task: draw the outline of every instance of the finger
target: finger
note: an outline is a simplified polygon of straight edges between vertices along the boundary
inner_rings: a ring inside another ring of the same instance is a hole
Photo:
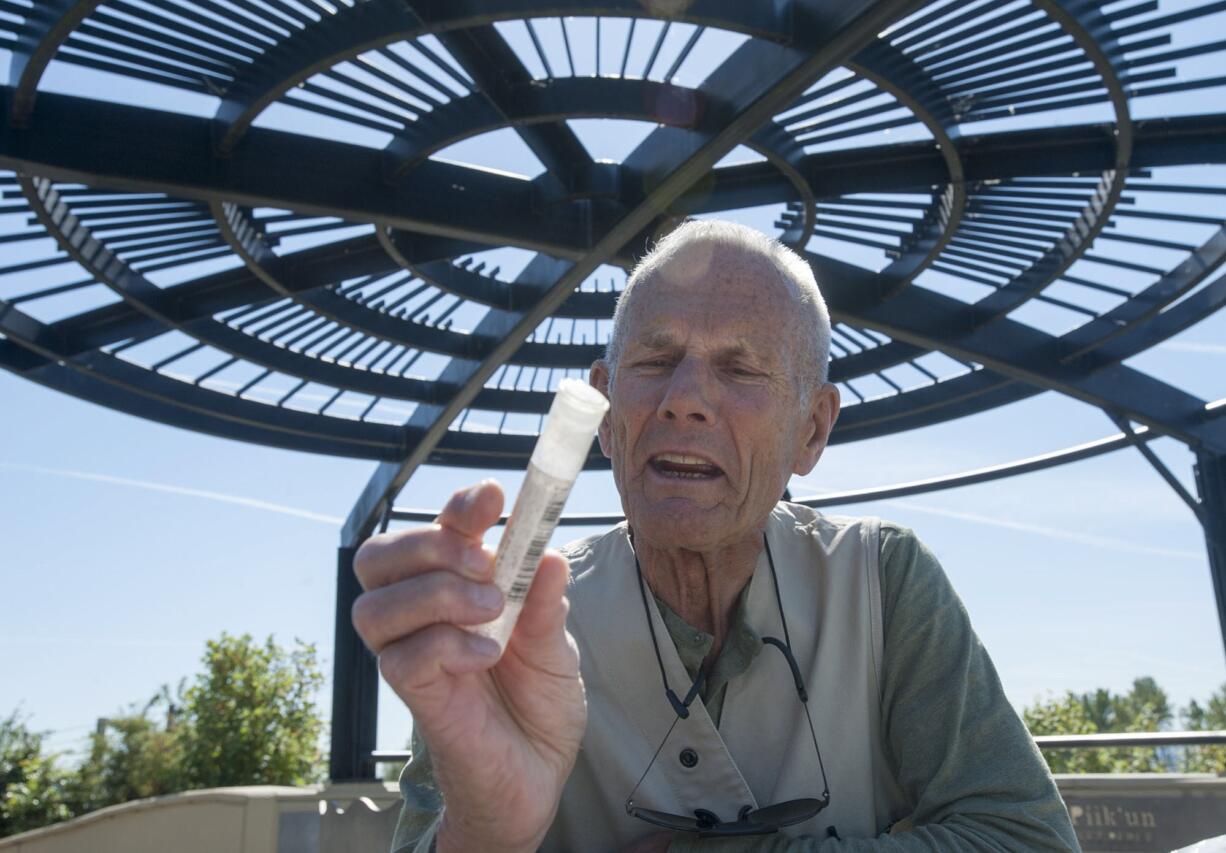
[[[516,625],[516,633],[521,635],[523,639],[533,639],[556,636],[565,623],[568,607],[565,597],[570,577],[570,567],[568,561],[558,551],[550,550],[543,556]]]
[[[378,655],[389,644],[431,625],[442,622],[463,625],[473,625],[492,621],[502,610],[503,596],[495,585],[474,583],[447,571],[435,571],[367,592],[357,598],[352,609],[353,624],[367,646]]]
[[[488,670],[497,663],[501,651],[497,642],[453,625],[436,624],[386,646],[379,656],[380,672],[386,681],[413,710],[414,698],[428,691],[446,677]]]
[[[436,520],[437,524],[473,541],[480,541],[488,528],[498,521],[504,505],[504,496],[500,485],[492,479],[487,479],[467,489],[457,491],[448,502]]]
[[[433,525],[413,530],[374,536],[364,542],[354,558],[354,570],[362,587],[367,590],[377,589],[424,573],[442,570],[454,572],[473,581],[482,582],[489,580],[493,572],[493,553],[480,542],[466,538],[449,529]]]

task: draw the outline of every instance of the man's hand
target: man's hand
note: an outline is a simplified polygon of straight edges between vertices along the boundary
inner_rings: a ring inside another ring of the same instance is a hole
[[[355,556],[355,570],[365,591],[355,603],[352,616],[357,631],[379,658],[380,672],[410,710],[430,753],[446,810],[436,838],[438,851],[536,851],[554,818],[562,788],[574,764],[586,723],[586,706],[576,645],[565,629],[569,567],[562,555],[546,553],[501,661],[496,643],[459,627],[489,622],[502,610],[502,596],[491,582],[494,568],[493,553],[482,545],[483,533],[499,519],[504,497],[498,485],[489,480],[453,496],[432,527],[372,537]]]

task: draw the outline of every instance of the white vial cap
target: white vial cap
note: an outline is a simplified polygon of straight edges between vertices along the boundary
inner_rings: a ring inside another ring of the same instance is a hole
[[[591,386],[577,379],[569,378],[561,380],[542,432],[533,451],[530,463],[549,475],[564,480],[573,480],[582,468],[591,446],[592,440],[609,405],[605,396]]]

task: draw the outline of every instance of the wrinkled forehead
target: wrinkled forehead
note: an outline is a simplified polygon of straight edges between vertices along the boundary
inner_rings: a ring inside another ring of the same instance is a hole
[[[795,327],[798,303],[794,286],[772,258],[752,249],[707,241],[686,244],[641,277],[631,290],[624,318],[626,338],[631,338],[648,326],[662,322],[723,316],[744,324],[761,324],[775,332]]]

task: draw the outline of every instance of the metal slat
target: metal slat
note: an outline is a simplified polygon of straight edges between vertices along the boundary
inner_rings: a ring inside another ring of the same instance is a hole
[[[196,43],[156,29],[151,28],[115,14],[107,6],[101,6],[92,18],[76,30],[80,33],[86,33],[137,49],[167,49],[172,52],[166,57],[180,61],[202,62],[215,66],[220,72],[232,77],[235,64],[245,59],[250,62],[250,57],[228,55],[205,44]],[[140,35],[139,40],[132,35]]]
[[[1132,35],[1189,21],[1226,11],[1226,2],[1220,2],[1211,3],[1138,22],[1132,25],[1113,29],[1116,38],[1125,38]]]
[[[251,30],[246,30],[225,21],[198,12],[189,6],[181,6],[165,0],[141,0],[162,16],[163,26],[172,27],[182,27],[185,21],[195,25],[196,37],[206,40],[212,40],[214,35],[222,37],[236,49],[241,48],[252,58],[256,57],[270,44],[275,44],[282,35],[271,29],[268,33],[258,34]],[[145,9],[129,0],[110,0],[110,4],[119,10],[136,17],[142,15]]]

